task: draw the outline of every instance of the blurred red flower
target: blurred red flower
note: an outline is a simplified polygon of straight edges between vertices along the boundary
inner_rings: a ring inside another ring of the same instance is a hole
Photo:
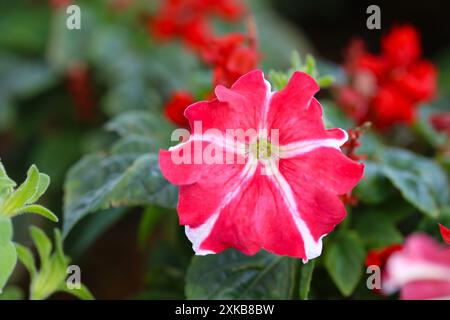
[[[250,36],[246,36],[239,33],[233,33],[222,36],[216,37],[212,40],[208,49],[204,51],[203,58],[206,63],[212,66],[213,70],[213,85],[223,85],[229,87],[241,76],[257,67],[259,59],[259,54],[256,48],[256,41]]]
[[[196,51],[206,49],[213,35],[209,20],[211,17],[218,16],[230,20],[234,20],[240,18],[245,10],[241,0],[163,0],[154,17],[149,18],[148,23],[148,27],[151,33],[157,38],[161,40],[166,40],[177,37],[183,41],[190,47]]]
[[[378,250],[371,250],[369,251],[365,261],[366,266],[370,266],[375,265],[379,267],[382,269],[384,268],[388,259],[393,253],[398,251],[402,249],[403,246],[399,244],[394,244]]]
[[[412,25],[395,26],[382,40],[382,51],[380,55],[375,55],[367,52],[361,39],[352,41],[346,53],[345,71],[349,76],[350,84],[338,88],[338,101],[345,112],[359,124],[365,121],[372,121],[376,127],[382,129],[387,128],[396,123],[410,123],[414,120],[417,106],[421,103],[431,100],[435,96],[436,86],[436,68],[431,63],[420,58],[421,50],[418,33]]]
[[[184,116],[184,112],[187,107],[195,101],[191,93],[187,91],[180,90],[174,92],[169,102],[165,105],[164,112],[167,118],[175,124],[181,127],[189,127],[188,119]]]
[[[446,228],[446,227],[440,224],[439,225],[440,230],[441,234],[441,235],[444,241],[448,244],[450,244],[450,229]]]
[[[401,26],[397,26],[392,29],[389,34],[382,38],[381,44],[383,53],[391,66],[396,67],[406,67],[414,63],[421,56],[421,48],[418,31],[413,26],[409,25],[405,25]]]

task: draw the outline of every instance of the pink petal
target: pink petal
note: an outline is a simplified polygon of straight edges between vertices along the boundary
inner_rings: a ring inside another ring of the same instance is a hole
[[[307,152],[292,158],[280,160],[280,170],[286,178],[292,184],[297,184],[324,190],[332,193],[341,195],[351,191],[362,177],[364,165],[354,161],[344,155],[340,150],[329,147],[319,147]]]
[[[413,300],[436,299],[441,299],[450,300],[450,281],[434,281],[419,281],[406,284],[402,289],[400,296],[402,300]]]
[[[237,163],[242,168],[245,163],[245,156],[236,153],[236,146],[226,141],[221,137],[213,140],[213,136],[204,135],[200,137],[191,136],[189,141],[173,147],[168,150],[160,150],[159,155],[159,163],[162,174],[171,183],[177,185],[186,185],[194,183],[201,179],[202,177],[206,177],[216,170],[225,171],[234,171],[235,165],[231,164],[227,164],[228,159],[232,159],[231,163]],[[221,161],[214,162],[215,158],[207,157],[211,154],[216,154]],[[180,157],[186,161],[179,161]],[[207,152],[208,147],[211,153]],[[230,150],[226,149],[230,146]],[[214,178],[218,178],[216,175]]]
[[[443,247],[429,236],[420,234],[410,236],[406,241],[403,249],[393,254],[387,262],[383,277],[382,290],[387,293],[391,293],[399,289],[402,290],[401,296],[406,299],[450,298],[450,268],[450,249]]]
[[[245,188],[234,197],[222,210],[208,236],[204,237],[201,247],[203,251],[217,253],[228,248],[235,248],[249,255],[253,255],[262,248],[280,255],[288,255],[293,257],[306,258],[303,241],[290,212],[276,186],[269,180],[267,176],[255,175]]]
[[[263,106],[270,93],[270,86],[264,79],[263,73],[259,70],[255,70],[243,76],[229,89],[222,86],[217,86],[215,92],[217,99],[210,102],[201,102],[194,104],[187,108],[185,115],[189,120],[193,129],[193,121],[202,121],[203,129],[206,130],[212,128],[222,130],[224,133],[226,129],[258,129],[260,120],[263,112]]]

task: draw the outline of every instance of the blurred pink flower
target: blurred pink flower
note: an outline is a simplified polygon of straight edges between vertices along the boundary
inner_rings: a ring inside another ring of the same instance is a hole
[[[406,300],[441,299],[450,299],[450,247],[444,248],[430,237],[426,235],[417,234],[409,237],[406,241],[402,250],[398,251],[391,255],[387,262],[384,275],[383,273],[382,292],[389,294],[399,290],[401,299]]]

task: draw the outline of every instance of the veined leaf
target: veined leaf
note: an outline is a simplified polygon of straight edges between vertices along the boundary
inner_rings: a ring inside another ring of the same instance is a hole
[[[365,254],[364,248],[361,240],[357,233],[352,231],[342,230],[335,235],[334,237],[330,238],[325,251],[325,266],[334,282],[344,296],[348,296],[352,294],[358,283],[363,273]]]
[[[177,201],[177,189],[168,183],[160,173],[157,155],[147,154],[138,156],[122,154],[112,156],[96,155],[87,156],[74,167],[70,171],[67,177],[65,187],[66,191],[64,215],[64,234],[68,233],[73,226],[82,218],[89,213],[112,207],[134,206],[151,204],[155,204],[165,207],[174,207]]]
[[[449,204],[449,189],[447,176],[442,168],[435,162],[422,156],[420,156],[409,151],[396,148],[390,148],[385,150],[382,157],[382,172],[400,192],[404,198],[422,212],[434,218],[439,216],[441,208]]]
[[[298,260],[275,255],[262,251],[253,256],[247,256],[235,250],[227,250],[219,254],[198,257],[194,257],[188,271],[186,282],[186,295],[188,299],[288,299],[292,298],[295,281],[295,270],[298,266]]]

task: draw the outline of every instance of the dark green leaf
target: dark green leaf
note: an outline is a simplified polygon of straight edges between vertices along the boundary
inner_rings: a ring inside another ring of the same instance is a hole
[[[449,204],[449,190],[447,176],[441,167],[435,162],[422,156],[420,156],[409,151],[395,148],[390,148],[385,150],[382,157],[382,169],[384,174],[399,191],[405,199],[421,211],[426,214],[434,218],[438,217],[441,207]]]
[[[390,245],[396,243],[401,243],[403,240],[403,236],[397,229],[395,225],[392,220],[388,219],[385,214],[379,213],[361,213],[356,223],[356,230],[359,234],[361,238],[368,247],[373,247],[378,248]]]
[[[266,252],[260,252],[253,256],[247,256],[235,250],[228,250],[219,254],[200,257],[194,257],[188,272],[186,283],[186,294],[188,299],[288,299],[292,298],[295,279],[295,270],[298,265],[298,260],[274,255]]]
[[[352,294],[362,276],[365,256],[365,251],[362,241],[356,232],[343,230],[328,241],[325,250],[325,265],[331,277],[338,288],[344,296],[348,296]]]
[[[88,156],[83,159],[69,171],[65,185],[66,194],[65,198],[64,223],[64,234],[68,233],[71,228],[82,218],[89,213],[112,207],[134,206],[152,204],[156,204],[166,207],[174,207],[177,200],[177,189],[168,183],[160,173],[157,156],[149,154],[140,156],[130,155],[117,155],[109,157],[102,155],[94,155]]]

